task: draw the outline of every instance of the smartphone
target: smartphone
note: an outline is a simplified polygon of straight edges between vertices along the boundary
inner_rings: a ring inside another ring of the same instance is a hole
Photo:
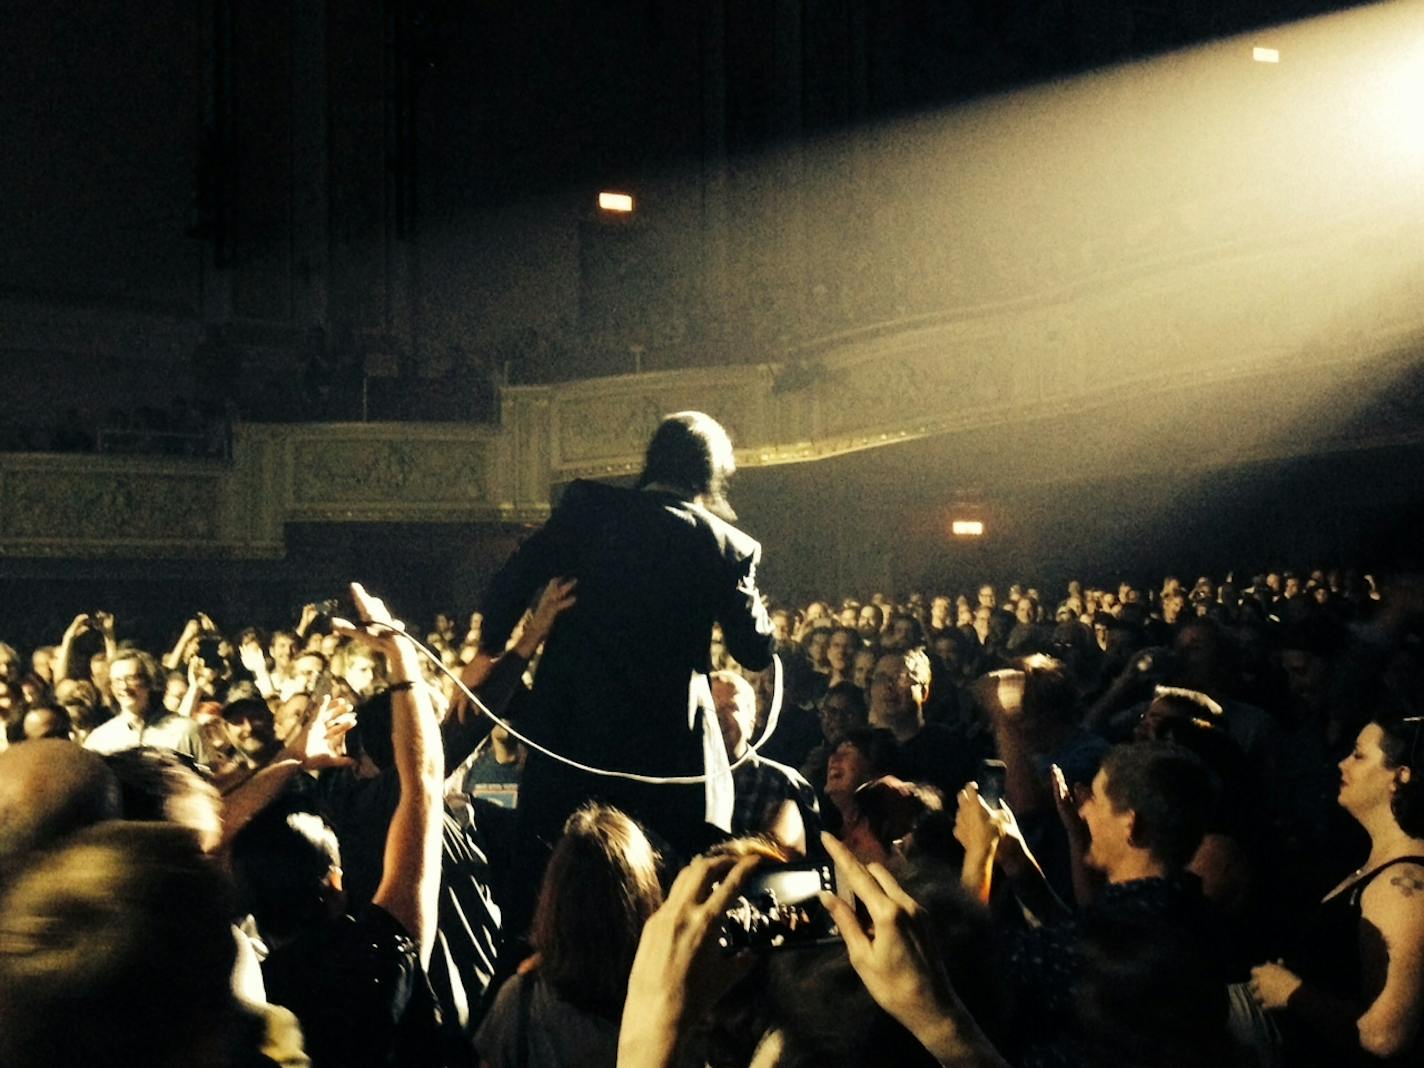
[[[310,714],[314,714],[315,710],[320,704],[322,700],[332,695],[334,691],[334,679],[330,671],[323,671],[309,693],[311,704]]]
[[[197,655],[207,667],[220,673],[224,670],[226,664],[220,652],[220,640],[215,638],[206,638],[199,641]]]
[[[725,914],[719,940],[721,949],[728,954],[744,949],[773,950],[838,941],[840,934],[830,914],[817,898],[820,891],[835,892],[834,871],[830,862],[809,861],[785,865],[766,865],[752,872],[735,902]]]
[[[1006,765],[1004,761],[996,759],[985,759],[981,761],[976,780],[980,796],[990,808],[996,810],[1002,807],[1006,784]]]

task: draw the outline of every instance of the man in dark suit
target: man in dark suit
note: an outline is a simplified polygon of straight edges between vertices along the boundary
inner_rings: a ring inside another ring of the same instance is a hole
[[[643,474],[633,490],[584,481],[571,483],[546,525],[528,538],[497,575],[486,597],[482,650],[497,656],[535,592],[555,576],[577,579],[577,602],[557,622],[547,640],[528,712],[516,726],[528,737],[583,765],[651,776],[699,776],[726,763],[707,680],[712,623],[720,622],[727,650],[745,667],[759,671],[771,662],[773,632],[754,580],[760,545],[731,524],[735,517],[726,500],[726,480],[735,467],[730,440],[718,422],[699,412],[682,412],[664,417],[648,446]],[[704,785],[657,785],[581,772],[531,749],[520,786],[520,829],[552,844],[569,813],[593,797],[625,809],[679,852],[690,855],[708,842],[707,822],[722,823],[731,816],[724,798],[709,797]]]

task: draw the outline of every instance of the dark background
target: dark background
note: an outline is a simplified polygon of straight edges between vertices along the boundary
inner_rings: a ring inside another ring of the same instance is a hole
[[[355,3],[265,4],[155,0],[138,10],[91,0],[12,0],[0,16],[8,59],[0,69],[0,231],[0,353],[9,421],[103,423],[115,410],[179,396],[237,400],[244,419],[355,419],[354,375],[369,374],[368,415],[404,419],[493,419],[496,381],[547,382],[629,371],[644,368],[773,361],[801,340],[905,315],[894,294],[895,243],[919,218],[858,209],[816,225],[817,206],[855,188],[869,206],[895,192],[856,168],[853,146],[863,133],[989,95],[1353,5],[1322,2],[802,0]],[[765,585],[783,598],[1030,580],[1056,591],[1071,573],[1095,580],[1352,562],[1383,568],[1406,556],[1420,516],[1419,449],[1346,447],[1247,459],[1192,454],[1215,430],[1178,405],[1155,416],[1175,428],[1139,463],[1061,468],[1054,457],[1091,427],[1033,425],[894,446],[828,461],[741,472],[733,494],[747,528],[766,542]],[[7,637],[50,641],[75,611],[112,606],[155,642],[200,606],[227,622],[283,623],[286,612],[359,576],[418,619],[445,605],[465,611],[521,532],[494,526],[291,527],[284,562],[0,560],[0,611]],[[635,190],[640,210],[631,224],[598,217],[591,196],[603,187]],[[780,211],[806,151],[826,170],[799,215]],[[945,531],[950,516],[972,513],[988,523],[982,543],[953,542]],[[309,385],[314,353],[339,383],[315,401]],[[1154,435],[1143,419],[1118,433]]]

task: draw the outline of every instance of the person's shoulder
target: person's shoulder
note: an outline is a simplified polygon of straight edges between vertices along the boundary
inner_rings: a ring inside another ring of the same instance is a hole
[[[756,760],[758,764],[766,768],[771,772],[785,779],[794,787],[804,787],[809,788],[809,784],[799,771],[786,764],[758,754]]]
[[[382,906],[372,903],[363,908],[357,916],[344,916],[333,925],[339,935],[359,940],[368,939],[381,942],[403,951],[414,946],[414,938],[399,919]]]
[[[587,498],[614,497],[631,492],[624,488],[588,479],[575,479],[566,486],[560,499],[561,503],[572,500],[576,502]]]
[[[83,747],[102,754],[106,752],[105,745],[123,737],[128,733],[125,728],[125,724],[120,717],[116,716],[98,725],[89,732],[84,741]]]
[[[205,738],[202,724],[190,718],[181,716],[176,713],[167,713],[157,722],[166,730],[171,731],[175,734],[187,739],[203,740]]]
[[[697,529],[714,544],[721,555],[730,559],[743,560],[758,556],[761,549],[760,543],[732,522],[712,512],[697,500],[690,500],[674,494],[656,492],[644,494],[651,501],[675,514],[690,527]]]
[[[1369,912],[1381,909],[1410,915],[1419,927],[1424,928],[1424,855],[1392,864],[1369,883],[1361,897],[1362,910]]]
[[[538,980],[534,973],[517,973],[509,978],[500,986],[490,1010],[485,1019],[485,1025],[497,1026],[509,1016],[521,996],[532,996],[534,983]]]
[[[584,510],[614,507],[619,503],[626,503],[634,492],[625,488],[586,479],[576,479],[565,487],[560,496],[555,509],[555,514],[577,512]]]
[[[535,991],[536,976],[532,974],[516,974],[503,983],[498,991],[490,1008],[481,1021],[474,1039],[474,1045],[482,1058],[493,1063],[499,1063],[515,1055],[515,1041],[518,1037],[518,1008],[521,998],[533,998]]]
[[[402,1002],[409,994],[409,985],[422,970],[416,939],[395,916],[379,905],[372,903],[362,908],[356,916],[346,915],[329,922],[322,930],[324,946],[332,968],[348,982],[384,984],[389,987],[388,997]]]
[[[730,522],[712,513],[702,506],[693,504],[692,508],[699,519],[702,526],[712,534],[724,555],[741,560],[758,557],[762,547],[757,540]]]

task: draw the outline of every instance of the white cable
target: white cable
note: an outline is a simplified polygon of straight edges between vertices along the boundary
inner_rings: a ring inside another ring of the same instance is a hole
[[[491,711],[457,674],[447,668],[439,656],[404,630],[382,623],[367,623],[362,625],[381,627],[407,639],[460,689],[477,710],[527,746],[574,769],[597,776],[617,778],[653,785],[698,785],[725,774],[719,771],[715,775],[677,776],[656,776],[590,766],[558,753],[527,737]],[[729,765],[728,773],[752,758],[771,737],[777,725],[783,696],[782,666],[778,655],[772,654],[773,692],[766,723],[761,736],[743,755]]]

